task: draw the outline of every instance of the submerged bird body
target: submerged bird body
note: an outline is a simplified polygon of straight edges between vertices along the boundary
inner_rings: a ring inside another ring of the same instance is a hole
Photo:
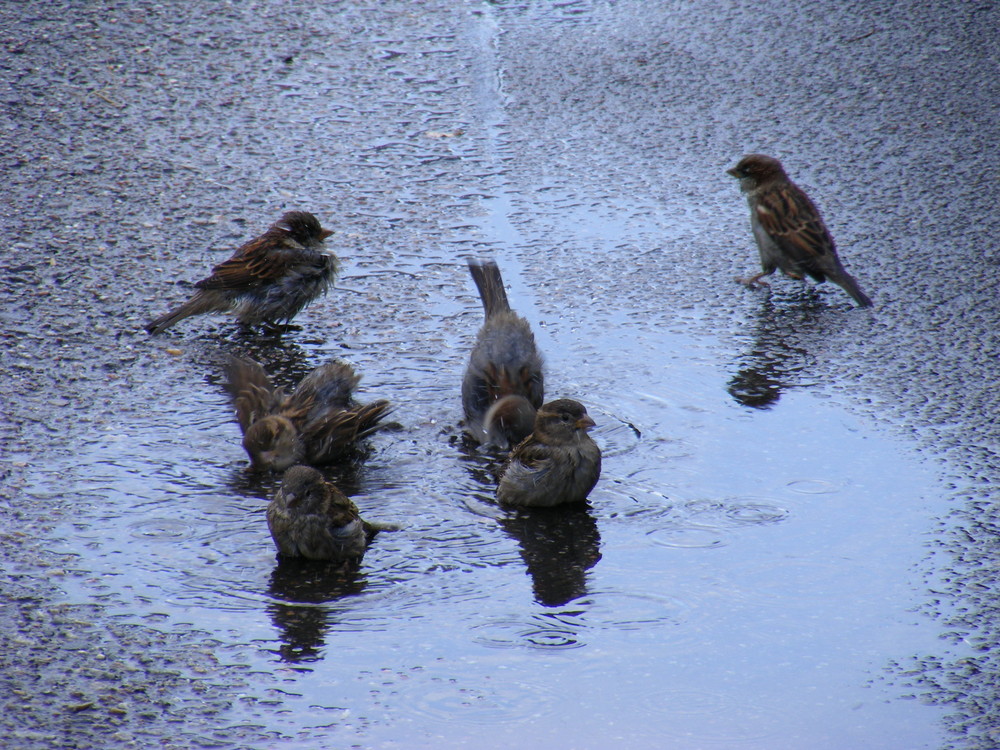
[[[560,399],[543,405],[537,413],[533,432],[512,451],[502,471],[497,492],[497,500],[505,505],[544,507],[584,501],[597,482],[601,469],[601,450],[586,432],[596,424],[580,403],[569,399]]]
[[[763,283],[761,279],[779,269],[791,278],[800,279],[807,275],[820,284],[828,279],[842,288],[863,308],[873,304],[853,278],[844,268],[838,256],[834,242],[817,208],[802,189],[790,180],[777,159],[759,154],[750,154],[727,172],[740,180],[741,190],[746,194],[751,213],[751,227],[760,253],[762,273],[740,281],[750,287]]]
[[[334,361],[316,368],[303,379],[290,395],[279,388],[275,388],[261,366],[253,361],[233,358],[227,368],[227,388],[234,400],[238,421],[244,434],[243,445],[251,460],[250,471],[282,471],[297,463],[316,465],[328,464],[348,456],[359,441],[381,428],[380,421],[389,410],[389,401],[379,400],[362,406],[353,402],[353,392],[360,379],[349,364]]]
[[[359,560],[366,550],[369,535],[354,503],[330,482],[326,481],[320,472],[311,467],[298,465],[288,469],[283,476],[281,485],[268,506],[266,513],[269,530],[280,555],[284,557],[302,557],[313,560],[344,562]]]
[[[244,326],[288,323],[308,304],[328,289],[335,279],[339,266],[336,256],[324,249],[324,240],[333,232],[322,228],[315,216],[307,212],[288,212],[264,234],[240,247],[230,259],[214,267],[211,275],[195,284],[197,290],[186,303],[149,323],[145,329],[151,334],[158,334],[190,316],[213,312],[232,312]]]
[[[499,268],[494,261],[470,261],[469,269],[478,289],[485,313],[485,321],[477,336],[462,383],[462,399],[467,431],[477,442],[505,449],[519,442],[531,432],[536,408],[541,407],[544,396],[544,380],[541,359],[529,323],[510,309]]]

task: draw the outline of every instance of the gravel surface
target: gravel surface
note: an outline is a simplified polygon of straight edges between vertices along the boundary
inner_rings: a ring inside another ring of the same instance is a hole
[[[731,393],[772,401],[819,381],[837,404],[913,441],[947,480],[950,504],[928,543],[936,568],[923,608],[947,641],[975,651],[954,661],[920,654],[894,663],[897,679],[926,703],[947,706],[948,744],[964,748],[994,748],[1000,727],[996,593],[1000,391],[996,388],[1000,322],[997,299],[1000,103],[997,3],[864,5],[733,2],[652,8],[650,3],[311,2],[70,2],[27,0],[0,5],[0,165],[5,179],[0,264],[0,445],[0,675],[4,698],[0,735],[8,747],[316,747],[324,728],[303,726],[283,702],[287,665],[266,673],[214,633],[132,603],[65,536],[68,528],[87,541],[109,490],[97,480],[85,489],[38,477],[39,469],[72,468],[87,445],[119,439],[124,457],[139,448],[124,424],[150,424],[168,435],[179,427],[148,415],[175,407],[197,420],[205,403],[187,407],[173,400],[186,388],[218,407],[215,371],[231,328],[213,319],[151,344],[140,326],[189,291],[189,284],[290,207],[337,219],[336,247],[350,261],[334,309],[352,309],[322,325],[306,321],[298,348],[277,354],[253,342],[236,344],[298,376],[315,349],[334,341],[375,370],[372,349],[391,345],[404,364],[378,381],[383,388],[423,371],[457,380],[477,312],[459,256],[506,247],[515,300],[532,294],[538,315],[557,329],[570,290],[582,290],[592,306],[584,330],[675,331],[730,347]],[[730,280],[756,266],[742,198],[722,170],[755,149],[774,152],[823,209],[846,263],[876,302],[875,314],[848,316],[838,289],[806,295],[780,280],[769,298],[740,291]],[[407,418],[433,435],[453,427],[434,423],[443,390],[416,397]],[[611,336],[581,342],[571,356],[597,362]],[[599,557],[596,529],[583,524],[587,564]],[[551,382],[596,387],[608,377],[600,373]],[[369,336],[365,320],[392,320]],[[555,587],[578,591],[575,575]]]

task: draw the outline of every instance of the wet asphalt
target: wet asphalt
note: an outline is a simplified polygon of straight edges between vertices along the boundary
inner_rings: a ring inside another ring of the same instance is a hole
[[[940,718],[919,747],[993,748],[1000,726],[995,491],[1000,459],[997,296],[1000,104],[1000,6],[990,3],[860,5],[726,2],[655,7],[645,2],[117,3],[27,2],[0,6],[0,140],[2,251],[0,542],[4,563],[0,671],[6,697],[0,731],[10,747],[311,747],[326,736],[318,723],[284,716],[281,676],[261,675],[233,621],[214,631],[173,601],[161,611],[141,583],[147,539],[162,544],[177,528],[117,525],[122,498],[253,498],[239,508],[249,522],[270,488],[239,486],[241,456],[217,381],[226,352],[251,353],[291,382],[327,356],[348,356],[365,375],[365,394],[395,400],[402,448],[380,446],[359,492],[378,485],[406,494],[407,480],[458,438],[458,382],[479,317],[462,257],[494,254],[547,355],[549,388],[574,395],[668,450],[643,454],[626,426],[604,437],[629,470],[611,468],[598,508],[626,495],[646,456],[718,456],[717,465],[696,470],[685,462],[667,495],[683,496],[712,470],[763,476],[770,466],[719,441],[716,419],[697,417],[706,392],[721,394],[750,434],[775,434],[767,415],[787,413],[790,432],[810,430],[807,395],[830,407],[816,418],[899,442],[940,487],[927,518],[914,519],[903,500],[885,514],[918,536],[924,552],[913,576],[921,622],[953,650],[899,655],[895,679]],[[330,241],[346,264],[337,291],[307,310],[286,346],[241,335],[221,318],[192,322],[150,341],[141,325],[189,292],[189,284],[288,208],[309,208],[337,232]],[[732,281],[757,267],[744,202],[726,168],[754,150],[774,154],[820,206],[847,266],[875,301],[874,311],[856,311],[842,291],[775,279],[770,293],[745,291]],[[337,714],[353,743],[389,747],[461,745],[464,733],[398,736]],[[534,577],[536,601],[579,595],[580,580],[547,584]],[[856,477],[846,448],[808,478]],[[587,570],[600,558],[592,521],[582,518]],[[525,746],[541,739],[529,721],[506,737]],[[911,487],[856,457],[862,476]],[[116,470],[88,469],[88,457],[121,457]],[[773,446],[776,454],[818,444],[807,437]],[[837,746],[821,729],[802,740],[812,747]],[[214,486],[221,454],[233,486]],[[630,746],[659,746],[640,731]]]

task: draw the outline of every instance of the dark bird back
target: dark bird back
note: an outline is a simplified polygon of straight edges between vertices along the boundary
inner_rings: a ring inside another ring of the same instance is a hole
[[[463,380],[462,399],[468,434],[478,442],[504,448],[521,440],[530,432],[534,412],[544,401],[544,381],[542,360],[528,322],[510,309],[499,268],[495,262],[468,260],[469,269],[479,291],[486,319],[477,336]],[[487,424],[487,413],[500,399],[505,399],[504,407],[497,417]]]

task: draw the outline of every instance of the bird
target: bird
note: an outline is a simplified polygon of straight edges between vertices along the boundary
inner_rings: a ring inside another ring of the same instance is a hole
[[[584,501],[597,482],[601,469],[601,450],[586,431],[596,425],[581,403],[570,399],[559,399],[545,404],[537,411],[533,432],[512,450],[501,472],[497,492],[497,499],[502,505],[544,507]]]
[[[280,486],[267,506],[266,515],[269,531],[281,558],[301,557],[312,560],[347,563],[360,561],[376,531],[397,528],[386,524],[373,524],[363,520],[356,505],[315,468],[296,464],[285,471]]]
[[[360,379],[350,364],[334,360],[318,367],[304,377],[290,394],[274,386],[261,365],[251,360],[232,357],[227,364],[225,387],[233,399],[238,422],[244,434],[243,446],[250,458],[249,472],[283,471],[295,464],[324,465],[348,457],[358,442],[384,426],[380,421],[391,409],[388,401],[381,399],[365,405],[356,404],[351,396]]]
[[[263,324],[273,327],[288,323],[309,303],[326,291],[333,282],[339,269],[339,261],[333,253],[325,249],[325,239],[334,232],[323,228],[313,214],[303,211],[288,211],[263,234],[241,246],[230,259],[214,267],[210,276],[197,282],[195,292],[186,303],[146,324],[145,330],[152,335],[161,333],[185,318],[211,312],[233,312],[241,324],[250,327]]]
[[[763,271],[757,275],[737,280],[750,288],[765,284],[761,279],[779,269],[789,277],[800,280],[807,274],[819,284],[828,279],[842,288],[862,307],[870,307],[873,303],[843,266],[837,254],[834,242],[817,208],[802,189],[790,180],[780,162],[775,158],[760,154],[749,154],[726,172],[739,180],[742,192],[746,194],[751,213],[751,226],[759,250]]]
[[[544,383],[543,362],[528,322],[510,308],[500,271],[495,261],[468,259],[468,267],[479,292],[485,315],[485,320],[477,335],[462,382],[462,399],[466,430],[472,439],[481,444],[507,450],[525,438],[533,429],[536,411],[544,401]]]

